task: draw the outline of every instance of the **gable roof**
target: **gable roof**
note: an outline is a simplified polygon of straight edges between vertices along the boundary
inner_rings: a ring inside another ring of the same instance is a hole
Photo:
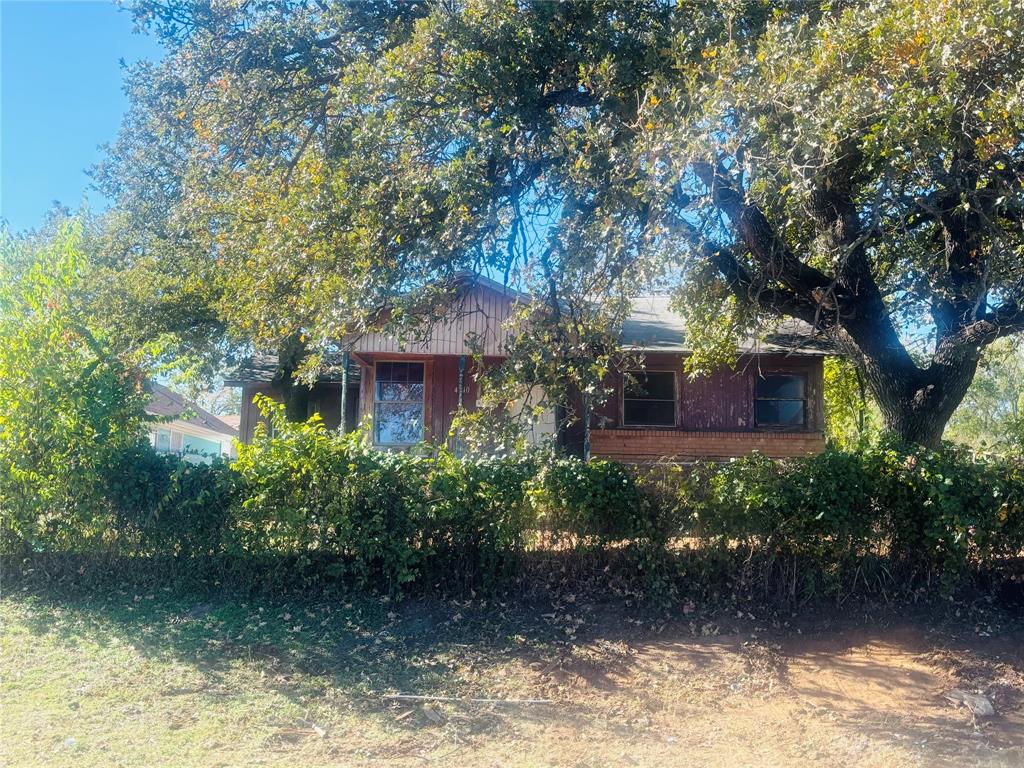
[[[671,308],[671,299],[666,296],[642,296],[633,299],[632,311],[623,323],[620,335],[623,348],[638,351],[651,351],[684,353],[692,350],[686,343],[686,328],[683,318]],[[738,348],[741,353],[785,353],[818,356],[834,353],[831,342],[815,333],[814,329],[804,321],[789,318],[782,321],[775,330],[763,339],[747,338],[739,341]]]
[[[633,299],[631,312],[621,326],[620,337],[623,349],[638,351],[685,353],[693,350],[686,342],[686,330],[683,318],[671,308],[669,296],[641,296]],[[833,344],[804,321],[790,318],[783,321],[763,339],[751,338],[739,340],[738,349],[742,354],[775,353],[808,356],[820,356],[834,354]],[[372,332],[358,338],[352,349],[356,352],[386,353],[407,351],[422,354],[458,354],[463,352],[463,342],[455,336],[466,329],[461,324],[442,336],[440,345],[437,339],[407,344],[380,332]],[[278,357],[273,354],[256,354],[246,359],[226,377],[225,384],[236,387],[249,382],[271,383],[278,373]],[[340,383],[342,354],[336,352],[323,355],[326,368],[318,377],[318,381]],[[482,276],[476,276],[476,284],[491,293],[514,300],[524,299],[523,294]],[[504,321],[509,314],[497,305],[478,313],[478,321],[486,325]],[[349,381],[354,384],[359,378],[360,366],[350,364]],[[488,354],[499,355],[504,351],[493,345]],[[461,276],[470,286],[469,276]]]
[[[233,437],[238,437],[239,433],[238,429],[228,424],[199,406],[188,401],[179,394],[156,382],[150,382],[149,387],[151,394],[151,398],[145,409],[146,413],[156,416],[175,419],[199,427]],[[182,417],[186,412],[190,414],[187,418]]]

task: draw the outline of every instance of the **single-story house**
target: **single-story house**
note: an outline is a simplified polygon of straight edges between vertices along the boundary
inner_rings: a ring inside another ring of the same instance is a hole
[[[237,427],[214,415],[157,382],[150,382],[149,387],[152,396],[146,407],[147,414],[158,418],[149,425],[149,440],[157,452],[175,454],[194,462],[210,463],[214,457],[234,458],[236,454],[234,441],[238,438],[239,432]]]
[[[683,373],[683,360],[688,354],[683,323],[664,297],[637,298],[621,332],[623,346],[643,361],[634,369],[614,372],[608,380],[614,396],[591,409],[573,409],[590,416],[564,425],[549,411],[534,425],[532,439],[556,438],[566,449],[589,456],[635,462],[739,457],[755,450],[776,458],[816,453],[824,449],[823,360],[829,349],[806,324],[788,320],[768,339],[743,343],[735,366],[693,379]],[[446,321],[437,323],[415,340],[398,339],[381,333],[367,333],[349,340],[331,368],[312,388],[308,411],[319,413],[328,427],[351,430],[364,418],[372,419],[372,441],[380,448],[402,448],[424,441],[449,441],[453,415],[460,406],[472,411],[476,406],[478,372],[472,355],[481,349],[484,367],[503,360],[509,333],[505,326],[520,298],[517,293],[483,277],[466,282]],[[241,441],[249,441],[261,417],[251,401],[259,393],[282,399],[275,381],[278,365],[275,356],[257,356],[244,363],[225,383],[242,388]]]

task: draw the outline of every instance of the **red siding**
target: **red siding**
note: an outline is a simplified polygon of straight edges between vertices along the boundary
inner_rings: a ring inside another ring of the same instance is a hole
[[[692,379],[684,378],[681,387],[681,410],[682,428],[689,430],[723,430],[727,431],[746,430],[753,426],[752,409],[752,379],[746,372],[725,370]]]

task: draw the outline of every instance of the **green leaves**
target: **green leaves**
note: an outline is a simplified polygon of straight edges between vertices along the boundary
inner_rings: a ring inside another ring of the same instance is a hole
[[[0,279],[0,507],[3,511],[2,549],[33,548],[40,539],[64,548],[103,539],[110,508],[105,502],[104,484],[122,452],[144,442],[145,394],[140,373],[128,361],[112,351],[103,332],[80,304],[79,295],[91,267],[82,250],[82,227],[70,222],[51,241],[34,244],[4,237]]]

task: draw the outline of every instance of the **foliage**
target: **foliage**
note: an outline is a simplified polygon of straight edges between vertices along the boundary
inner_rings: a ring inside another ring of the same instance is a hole
[[[117,202],[115,235],[128,271],[151,270],[221,325],[229,337],[270,348],[299,333],[313,351],[328,350],[345,334],[385,324],[393,331],[412,329],[452,299],[454,276],[464,269],[505,276],[531,298],[523,312],[536,320],[516,356],[523,367],[554,383],[575,378],[595,396],[628,295],[648,285],[676,285],[697,349],[696,366],[729,359],[740,336],[769,334],[780,315],[811,321],[856,360],[889,428],[912,441],[936,445],[987,344],[1024,327],[1020,300],[1022,137],[1021,15],[1015,0],[950,4],[897,0],[826,4],[612,2],[276,3],[211,4],[205,0],[135,0],[135,19],[168,47],[161,64],[141,66],[128,78],[133,110],[98,177]]]
[[[144,438],[144,406],[147,399],[140,374],[124,358],[111,351],[106,338],[74,299],[87,279],[89,264],[83,253],[81,228],[70,223],[51,240],[34,246],[4,237],[0,281],[0,507],[3,511],[3,548],[81,547],[101,542],[113,528],[103,506],[106,493],[105,481],[111,477],[124,452],[134,450]]]
[[[974,447],[1020,453],[1024,452],[1024,347],[1018,339],[1002,339],[987,348],[978,373],[960,406],[951,419],[947,435],[948,439]]]
[[[779,463],[756,455],[722,465],[698,465],[680,486],[678,503],[693,516],[683,527],[684,533],[728,547],[738,543],[747,550],[774,552],[802,557],[834,573],[848,574],[859,568],[868,556],[889,558],[893,567],[915,576],[939,576],[949,588],[961,579],[971,564],[1019,554],[1024,548],[1021,530],[1022,469],[1019,461],[986,456],[948,445],[937,451],[886,445],[852,454],[831,450],[816,456]]]
[[[350,580],[364,588],[397,592],[410,582],[436,579],[467,584],[493,584],[523,548],[532,521],[523,486],[536,470],[530,457],[456,459],[444,452],[435,457],[373,450],[358,431],[341,437],[328,432],[317,417],[299,425],[286,421],[283,407],[264,398],[259,403],[273,428],[259,427],[251,445],[242,446],[233,467],[247,490],[237,522],[239,553],[257,558],[270,553],[312,558],[330,573]]]
[[[118,551],[157,559],[212,560],[226,552],[238,487],[237,477],[222,460],[216,459],[210,464],[189,462],[178,457],[156,453],[147,442],[128,447],[116,456],[102,479],[103,503],[93,508],[99,510],[110,509],[110,531],[116,533]]]
[[[827,438],[832,445],[845,450],[857,450],[876,443],[881,434],[881,416],[867,388],[866,380],[862,372],[849,360],[841,357],[827,357],[823,364],[824,383],[825,429]]]
[[[749,549],[762,549],[807,557],[827,567],[850,564],[869,551],[876,541],[874,525],[876,520],[870,483],[857,454],[829,451],[821,455],[784,464],[756,455],[720,466],[699,464],[681,487],[680,503],[693,515],[686,527],[693,535],[730,546],[737,542]]]
[[[536,513],[528,502],[527,487],[537,470],[537,461],[531,457],[515,456],[458,458],[444,452],[435,461],[429,480],[428,493],[434,516],[431,533],[431,546],[440,569],[434,574],[450,584],[455,580],[470,585],[482,583],[492,587],[507,580],[528,544],[536,524]]]
[[[586,462],[573,458],[552,457],[542,463],[540,470],[530,490],[531,501],[539,512],[539,523],[545,529],[577,543],[589,543],[599,546],[626,540],[654,539],[663,544],[665,532],[657,529],[651,505],[638,488],[635,475],[622,464],[601,460]]]
[[[288,423],[283,407],[265,398],[258,401],[271,426],[259,425],[251,445],[241,446],[235,468],[249,492],[240,507],[236,530],[238,551],[258,560],[265,553],[296,555],[301,565],[313,558],[336,575],[349,577],[363,587],[398,591],[402,585],[414,580],[429,555],[429,543],[417,547],[432,516],[425,492],[427,464],[423,458],[403,453],[375,452],[358,432],[340,438],[331,435],[317,416],[304,423]]]
[[[891,527],[891,555],[897,559],[939,574],[948,583],[962,576],[970,561],[986,561],[995,556],[1018,555],[1024,546],[1021,536],[1021,468],[1019,460],[994,459],[962,448],[948,446],[940,451],[885,447],[866,458],[866,470],[874,479],[876,504],[882,505]]]

